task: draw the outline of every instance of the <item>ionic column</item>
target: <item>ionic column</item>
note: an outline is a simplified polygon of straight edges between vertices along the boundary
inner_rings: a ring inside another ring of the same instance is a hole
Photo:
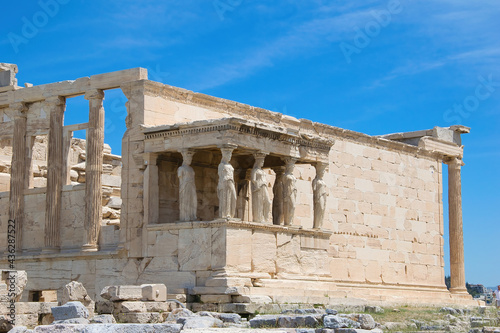
[[[47,178],[46,209],[44,234],[45,232],[44,246],[45,244],[44,252],[58,251],[60,244],[60,227],[61,205],[61,194],[63,182],[63,123],[65,107],[65,97],[54,96],[45,100],[45,109],[49,111],[50,115],[50,123],[48,143],[48,156],[47,165],[48,169]]]
[[[272,168],[276,175],[275,180],[273,187],[273,196],[272,209],[273,225],[279,225],[283,223],[284,216],[283,213],[283,182],[284,168],[283,166]]]
[[[157,159],[158,159],[158,154],[154,153],[149,153],[146,157],[147,166],[144,172],[144,211],[145,223],[146,225],[151,224],[158,223],[159,215],[159,179]]]
[[[464,255],[462,211],[461,188],[461,167],[463,164],[462,160],[458,158],[452,158],[445,162],[448,166],[448,190],[449,212],[449,233],[450,255],[450,272],[451,282],[450,292],[457,294],[467,294],[464,267]]]
[[[26,161],[26,141],[27,115],[28,107],[23,103],[16,103],[9,106],[9,108],[15,111],[13,140],[12,145],[13,152],[12,153],[10,186],[9,209],[9,219],[15,221],[15,247],[17,252],[20,253],[22,249],[22,229],[24,217],[24,192],[26,181],[26,169],[25,165]]]
[[[89,100],[89,125],[87,133],[86,166],[86,199],[86,207],[85,228],[86,234],[85,243],[83,246],[83,251],[98,251],[98,241],[102,216],[102,181],[101,177],[103,168],[104,123],[104,111],[103,104],[104,94],[102,90],[97,89],[86,92],[85,99]]]

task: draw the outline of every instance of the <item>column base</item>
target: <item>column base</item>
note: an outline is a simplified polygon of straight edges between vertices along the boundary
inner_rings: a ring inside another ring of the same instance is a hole
[[[468,293],[466,288],[450,288],[450,290],[449,290],[452,295],[453,298],[470,299],[473,297]]]
[[[86,244],[82,246],[82,252],[97,252],[99,250],[97,245],[93,244]]]
[[[45,254],[56,253],[60,252],[60,248],[58,247],[46,247],[42,249],[42,254]]]

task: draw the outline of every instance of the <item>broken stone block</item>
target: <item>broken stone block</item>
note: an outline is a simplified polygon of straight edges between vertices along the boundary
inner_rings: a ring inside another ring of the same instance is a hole
[[[141,313],[135,313],[129,312],[131,313],[120,313],[116,314],[116,317],[119,322],[128,323],[137,323],[141,324],[152,323],[159,323],[164,322],[164,318],[163,315],[157,312]]]
[[[142,290],[141,286],[136,286],[124,285],[122,286],[111,286],[105,287],[101,293],[101,297],[113,301],[137,301],[142,299]]]
[[[108,286],[104,288],[101,292],[101,297],[108,300],[115,301],[162,301],[166,301],[167,297],[167,290],[165,284],[146,284],[138,286],[127,285],[117,286]]]
[[[104,324],[112,324],[116,323],[116,321],[113,315],[107,314],[104,314],[95,316],[91,319],[91,323]]]
[[[325,328],[331,328],[336,329],[347,328],[351,327],[354,328],[359,328],[362,326],[357,322],[348,318],[343,317],[336,315],[328,315],[323,318],[323,323]]]
[[[183,324],[183,330],[190,329],[199,329],[217,327],[223,327],[223,322],[219,319],[207,316],[192,316],[190,317],[182,317],[177,320],[177,323]]]
[[[122,201],[122,199],[118,197],[111,197],[109,201],[107,202],[107,206],[114,209],[121,209]]]
[[[260,295],[244,295],[240,296],[233,296],[234,300],[234,302],[239,303],[249,303],[264,304],[268,304],[273,302],[272,298],[268,296]]]
[[[17,326],[8,331],[10,333],[31,333],[34,331],[30,329],[29,329],[25,326]]]
[[[82,303],[89,311],[90,317],[94,317],[93,316],[95,309],[95,302],[91,299],[82,283],[76,281],[72,281],[63,287],[63,293],[62,297],[61,304],[65,304],[70,301],[78,301]]]
[[[73,181],[77,181],[78,177],[79,177],[78,172],[74,170],[70,170],[70,180]]]
[[[54,318],[52,314],[53,313],[48,313],[50,314],[40,314],[39,317],[39,321],[41,324],[42,325],[48,325],[54,322]]]
[[[180,309],[175,309],[170,313],[169,313],[166,321],[171,322],[176,322],[177,320],[178,319],[182,317],[187,317],[194,316],[195,314],[189,310],[184,308],[178,308]]]
[[[167,289],[165,285],[163,284],[143,284],[142,286],[141,284],[142,292],[142,300],[153,301],[166,301],[167,299]]]
[[[229,295],[201,295],[200,298],[201,302],[204,303],[230,303],[231,301],[231,296]]]
[[[90,321],[88,319],[84,318],[72,318],[70,319],[55,321],[52,323],[53,325],[60,324],[74,324],[89,325],[90,323]]]
[[[82,283],[76,281],[72,281],[64,286],[62,295],[61,304],[64,304],[70,301],[79,301],[83,303],[91,301],[91,299]]]
[[[170,302],[157,302],[150,301],[146,302],[143,302],[144,305],[146,309],[146,312],[170,312],[172,307],[171,306]]]
[[[86,168],[86,164],[85,162],[81,162],[81,163],[76,164],[71,167],[71,170],[80,171],[81,171],[85,172]]]
[[[361,326],[362,329],[369,330],[374,329],[376,325],[375,321],[371,315],[367,314],[359,314],[358,318],[357,322],[358,321]]]
[[[117,313],[125,313],[134,312],[138,313],[149,312],[146,309],[144,302],[132,301],[125,301],[123,302],[119,302],[115,303],[114,308],[114,312]]]
[[[0,317],[0,332],[6,332],[10,331],[13,327],[13,326],[11,323],[11,319],[9,316],[5,316],[3,315],[1,316]]]
[[[227,323],[232,323],[237,324],[241,323],[241,317],[239,314],[233,313],[219,313],[221,314],[217,314],[214,316],[222,321],[222,322]]]
[[[365,306],[365,310],[366,312],[375,313],[384,313],[384,309],[378,306],[367,306],[369,305]]]
[[[103,218],[114,219],[119,219],[120,217],[120,212],[114,209],[112,209],[106,206],[105,206],[103,207],[102,208],[102,212]]]
[[[5,285],[6,290],[1,292],[3,294],[8,295],[6,291],[10,288],[11,284],[14,284],[15,301],[18,302],[20,301],[22,294],[27,283],[27,275],[26,271],[16,270],[18,271],[10,270],[1,270],[1,280],[2,285]]]
[[[258,315],[249,321],[251,329],[252,328],[271,328],[277,327],[277,323],[278,317],[277,315]]]
[[[112,314],[114,306],[112,301],[107,300],[101,300],[96,302],[96,312],[99,314]]]
[[[31,327],[38,325],[39,319],[39,315],[37,314],[16,314],[16,322],[15,320],[16,325]]]
[[[83,318],[87,319],[89,316],[89,311],[81,302],[77,301],[73,301],[65,304],[61,306],[52,307],[52,313],[54,317],[55,321],[65,320],[69,319],[78,318]]]

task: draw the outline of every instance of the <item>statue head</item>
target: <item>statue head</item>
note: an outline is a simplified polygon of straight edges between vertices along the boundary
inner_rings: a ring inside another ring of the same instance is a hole
[[[194,155],[194,151],[187,149],[185,149],[181,151],[182,156],[183,160],[182,164],[185,165],[189,166],[191,164],[193,155]]]
[[[222,155],[222,159],[221,162],[226,164],[230,162],[232,156],[233,148],[221,148]]]
[[[264,154],[256,154],[254,155],[255,159],[254,168],[262,168],[264,164],[265,156]]]
[[[288,174],[292,174],[294,169],[295,163],[298,160],[295,158],[291,157],[287,157],[284,159],[285,163],[285,172]]]
[[[317,177],[319,178],[323,178],[327,165],[328,164],[324,163],[319,162],[315,165]]]

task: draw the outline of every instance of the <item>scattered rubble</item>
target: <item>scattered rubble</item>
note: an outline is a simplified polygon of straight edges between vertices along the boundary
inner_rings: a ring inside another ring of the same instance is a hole
[[[123,332],[142,333],[165,332],[170,333],[219,332],[236,333],[240,332],[323,333],[370,333],[420,332],[433,333],[451,332],[462,333],[500,333],[500,313],[491,307],[457,308],[453,307],[431,308],[432,313],[426,312],[426,317],[417,312],[410,312],[404,307],[397,309],[384,309],[378,306],[362,305],[340,305],[335,308],[305,308],[303,304],[280,304],[284,309],[274,314],[225,313],[221,311],[202,311],[194,312],[178,301],[176,295],[168,295],[165,284],[121,285],[107,286],[100,292],[103,299],[95,302],[90,298],[84,286],[80,282],[73,281],[64,286],[60,306],[55,302],[16,302],[16,327],[12,326],[9,320],[9,302],[4,301],[0,302],[0,332],[27,333],[42,333],[46,332],[67,333],[80,333]],[[19,271],[14,274],[18,278],[20,293],[26,284],[23,272]],[[196,303],[187,303],[192,309]],[[265,304],[276,305],[275,309],[281,308],[278,304]],[[396,318],[397,321],[384,320]]]

